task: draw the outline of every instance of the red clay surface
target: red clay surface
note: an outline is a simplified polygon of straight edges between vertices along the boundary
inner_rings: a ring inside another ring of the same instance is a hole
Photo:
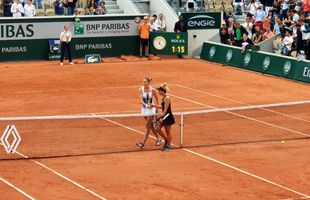
[[[166,81],[170,86],[174,112],[243,106],[248,104],[256,105],[296,101],[310,100],[309,85],[254,73],[193,59],[165,59],[157,61],[123,62],[119,61],[88,65],[82,64],[58,66],[58,62],[36,62],[0,63],[1,117],[16,116],[32,116],[103,113],[139,113],[138,88],[145,76],[152,77],[154,86]],[[300,199],[309,195],[310,185],[308,181],[310,177],[309,162],[309,139],[287,140],[284,145],[279,141],[210,146],[190,149],[197,152],[259,176],[253,177],[236,170],[181,149],[175,149],[170,152],[150,151],[45,159],[37,160],[45,165],[107,199],[261,199]],[[210,140],[210,133],[217,132],[211,138],[218,142],[226,138],[239,140],[243,138],[276,136],[276,140],[282,136],[301,137],[299,133],[310,134],[310,105],[283,108],[277,111],[289,115],[289,117],[264,111],[252,112],[237,112],[241,115],[259,120],[259,122],[228,115],[206,118],[210,123],[209,130],[200,127],[198,118],[192,120],[190,128],[185,129],[185,145],[200,145],[200,141]],[[30,160],[20,160],[16,161],[0,161],[0,176],[36,199],[97,199],[99,197],[86,191]],[[19,151],[27,155],[36,151],[48,152],[58,148],[66,148],[83,151],[90,147],[95,151],[100,145],[100,141],[111,148],[118,148],[118,139],[121,146],[135,149],[135,142],[143,137],[138,131],[144,132],[143,121],[138,124],[127,122],[118,122],[134,129],[131,130],[115,125],[113,131],[102,138],[90,138],[97,133],[88,135],[81,131],[76,139],[87,139],[86,143],[76,146],[74,139],[67,141],[72,146],[63,146],[62,139],[69,137],[72,132],[62,132],[54,136],[43,129],[42,133],[44,138],[24,136]],[[28,199],[1,181],[0,181],[0,199]],[[173,126],[174,144],[179,144],[178,126]],[[150,138],[146,146],[152,149],[154,140]],[[265,178],[279,185],[264,182],[261,178]],[[261,122],[266,122],[279,127],[272,127]],[[4,151],[0,145],[0,155],[4,156]],[[93,147],[88,143],[93,140]],[[42,139],[45,144],[40,146]],[[1,123],[2,131],[5,125]],[[37,144],[31,147],[31,142]],[[77,123],[82,127],[84,123]],[[61,138],[57,137],[68,133]],[[50,138],[53,142],[48,142]]]

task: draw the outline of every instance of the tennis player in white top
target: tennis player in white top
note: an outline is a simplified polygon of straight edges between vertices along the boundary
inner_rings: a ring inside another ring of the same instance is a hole
[[[146,133],[144,137],[143,141],[137,142],[136,144],[139,148],[143,149],[151,130],[154,134],[157,139],[155,144],[156,146],[161,145],[162,141],[159,137],[153,125],[153,123],[156,113],[156,108],[152,106],[155,102],[156,105],[158,102],[158,97],[157,90],[154,88],[150,86],[152,79],[147,77],[143,79],[143,85],[139,90],[141,109],[141,113],[143,114],[150,115],[145,117],[146,123]]]

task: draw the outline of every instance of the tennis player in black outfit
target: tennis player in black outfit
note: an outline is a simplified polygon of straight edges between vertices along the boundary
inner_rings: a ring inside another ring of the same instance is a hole
[[[158,133],[163,136],[164,135],[161,129],[162,129],[163,126],[165,128],[166,136],[165,141],[165,145],[163,146],[163,150],[165,151],[169,151],[171,148],[171,141],[172,139],[171,134],[171,130],[172,126],[175,122],[175,120],[171,110],[171,100],[167,93],[169,90],[166,83],[162,84],[157,88],[159,92],[159,94],[163,97],[162,100],[161,105],[153,105],[158,108],[162,108],[162,114],[159,114],[160,120],[160,124],[157,129]]]

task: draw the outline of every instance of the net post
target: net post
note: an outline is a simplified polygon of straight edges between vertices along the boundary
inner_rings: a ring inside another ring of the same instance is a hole
[[[184,147],[183,146],[183,141],[184,127],[184,115],[182,112],[180,122],[180,148]]]

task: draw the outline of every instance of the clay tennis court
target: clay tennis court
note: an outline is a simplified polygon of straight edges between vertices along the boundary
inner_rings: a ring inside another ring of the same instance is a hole
[[[48,120],[16,121],[16,126],[23,138],[16,155],[8,155],[15,158],[32,157],[45,157],[38,159],[9,159],[1,145],[0,148],[0,199],[157,199],[273,199],[282,200],[310,198],[310,156],[310,103],[301,103],[295,105],[277,106],[269,108],[219,112],[184,116],[184,129],[183,148],[178,148],[181,144],[179,121],[181,115],[176,115],[177,123],[173,128],[173,142],[176,148],[169,152],[163,152],[154,145],[155,140],[150,137],[146,144],[146,150],[137,150],[135,143],[142,139],[144,130],[143,118],[110,118],[66,120]],[[171,90],[172,106],[173,112],[183,112],[241,107],[253,105],[277,104],[310,100],[309,85],[220,65],[194,59],[182,59],[167,58],[157,61],[143,61],[125,62],[117,60],[92,65],[80,64],[59,66],[57,62],[34,62],[0,63],[1,117],[21,117],[67,115],[126,114],[139,113],[138,89],[146,75],[153,78],[152,85],[156,86],[163,82],[167,82]],[[2,133],[7,122],[1,122]],[[51,126],[57,126],[51,131]],[[280,143],[284,138],[286,143]]]

